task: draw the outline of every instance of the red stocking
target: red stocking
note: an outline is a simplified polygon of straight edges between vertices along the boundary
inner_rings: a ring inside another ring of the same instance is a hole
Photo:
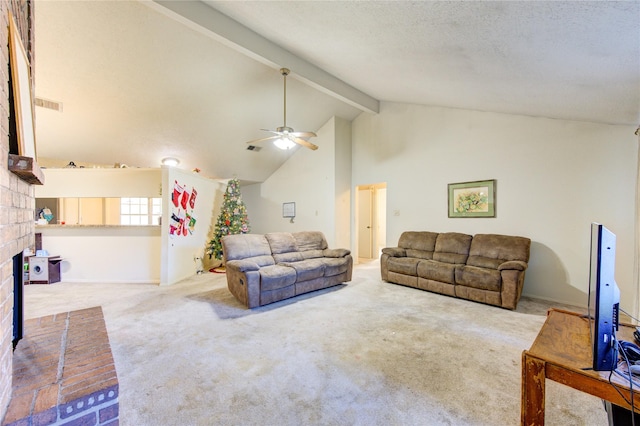
[[[175,207],[179,206],[180,199],[180,195],[184,192],[184,188],[178,184],[177,180],[175,181],[174,182],[174,189],[172,195],[172,201]]]
[[[195,188],[192,188],[191,195],[189,202],[191,209],[194,209],[195,205],[196,195],[197,197],[197,192]]]
[[[190,195],[188,191],[184,190],[182,194],[180,202],[183,209],[186,210],[188,201]]]

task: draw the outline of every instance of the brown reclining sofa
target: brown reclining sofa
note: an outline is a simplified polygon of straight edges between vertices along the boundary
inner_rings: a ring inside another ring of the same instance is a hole
[[[477,234],[473,236],[456,232],[441,233],[408,231],[401,234],[397,247],[383,248],[381,258],[381,274],[384,281],[399,284],[514,310],[522,293],[525,274],[529,260],[531,240],[524,237],[493,234]]]
[[[345,282],[351,281],[353,264],[352,257],[348,249],[330,249],[322,232],[307,231],[293,233],[243,234],[229,235],[222,238],[222,244],[228,287],[232,294],[248,308],[252,308],[275,302],[309,292],[333,286]]]

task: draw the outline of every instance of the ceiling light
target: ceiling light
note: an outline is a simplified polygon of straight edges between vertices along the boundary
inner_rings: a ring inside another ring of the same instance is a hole
[[[296,146],[296,145],[292,140],[287,137],[281,137],[283,138],[279,138],[274,141],[274,145],[280,149],[285,150],[287,150],[292,148]]]
[[[170,167],[174,167],[178,165],[179,165],[180,161],[177,159],[173,157],[167,157],[162,159],[162,165],[168,166]]]

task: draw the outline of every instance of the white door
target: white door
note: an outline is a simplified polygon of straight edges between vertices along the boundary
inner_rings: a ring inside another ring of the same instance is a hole
[[[372,189],[369,187],[358,188],[358,255],[360,258],[371,259],[373,251],[372,224]]]

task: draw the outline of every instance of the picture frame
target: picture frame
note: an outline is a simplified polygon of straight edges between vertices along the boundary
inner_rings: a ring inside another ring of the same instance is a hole
[[[31,87],[30,68],[29,61],[13,16],[9,13],[9,42],[10,66],[13,94],[13,101],[15,113],[18,145],[18,155],[36,159],[35,131],[34,122],[34,108]]]
[[[286,202],[288,203],[283,203],[283,218],[294,218],[296,214],[295,211],[295,202]]]
[[[497,181],[495,179],[488,180],[465,182],[448,184],[448,218],[492,218],[496,217],[496,185]]]

